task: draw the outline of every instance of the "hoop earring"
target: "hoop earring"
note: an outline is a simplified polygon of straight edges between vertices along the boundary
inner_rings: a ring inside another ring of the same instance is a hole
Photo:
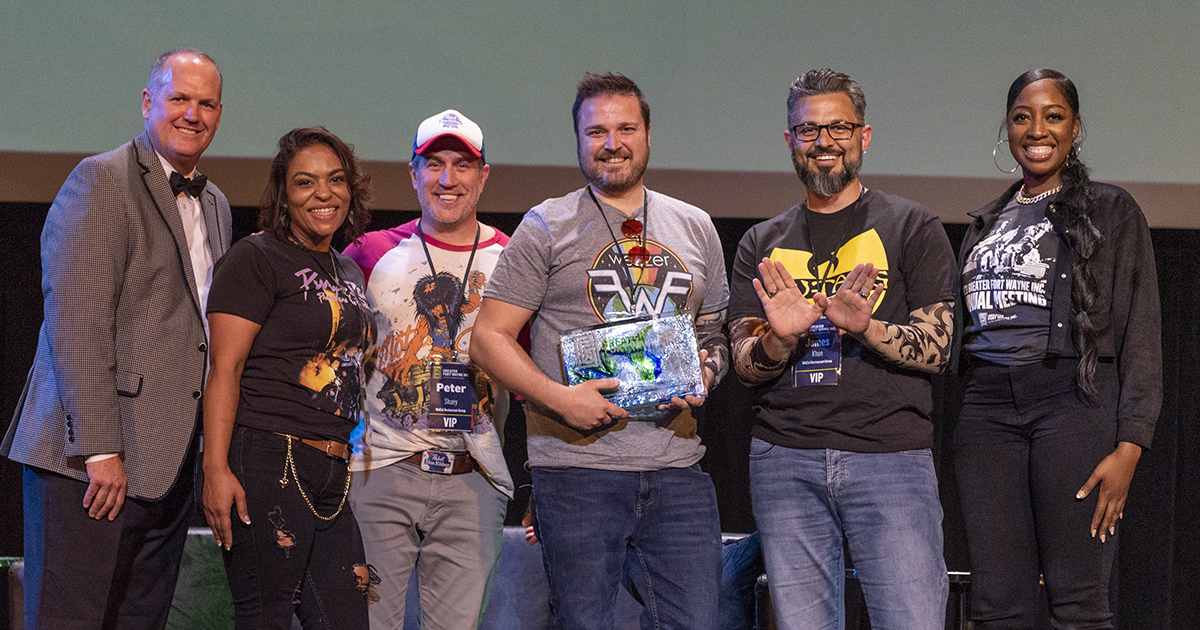
[[[999,147],[1001,143],[1008,143],[1007,139],[1000,139],[996,144],[993,150],[993,155],[994,163],[998,170],[1006,174],[1010,174],[1014,173],[1017,169],[1019,165],[1015,165],[1011,170],[1004,170],[998,163],[998,157],[997,152]]]

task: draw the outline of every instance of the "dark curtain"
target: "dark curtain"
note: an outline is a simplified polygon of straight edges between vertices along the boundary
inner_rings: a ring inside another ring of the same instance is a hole
[[[1119,627],[1189,630],[1200,627],[1200,510],[1200,425],[1197,421],[1197,389],[1186,375],[1198,372],[1194,349],[1200,347],[1200,276],[1194,272],[1200,261],[1200,231],[1152,229],[1163,310],[1164,404],[1152,448],[1143,455],[1126,505],[1115,582]],[[41,317],[39,236],[49,204],[0,203],[0,254],[4,271],[0,286],[0,427],[7,427],[34,354]],[[702,435],[708,450],[704,463],[717,488],[723,531],[748,532],[755,529],[750,509],[748,467],[749,428],[753,425],[749,394],[731,375],[713,392],[702,413]],[[970,570],[948,450],[961,391],[956,378],[938,377],[934,382],[935,454],[945,512],[946,558],[950,570]],[[0,457],[0,556],[19,556],[22,552],[20,467]],[[505,453],[517,485],[526,484],[523,414],[518,405],[505,428]],[[740,219],[715,219],[729,267],[741,236],[756,221]],[[481,213],[480,219],[510,234],[519,222],[521,214]],[[412,212],[376,212],[371,228],[389,228],[418,216]],[[254,231],[255,209],[235,208],[235,239]],[[507,524],[518,525],[529,494],[523,487],[510,507]],[[950,224],[945,227],[956,250],[966,226]],[[0,629],[7,621],[7,613],[0,616]]]

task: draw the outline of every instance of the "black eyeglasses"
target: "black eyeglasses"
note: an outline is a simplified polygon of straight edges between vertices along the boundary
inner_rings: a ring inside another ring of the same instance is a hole
[[[851,138],[856,129],[864,127],[864,124],[849,122],[836,122],[824,125],[808,124],[797,125],[792,128],[793,137],[805,142],[811,142],[817,140],[822,129],[827,130],[830,137],[835,140],[845,140]]]

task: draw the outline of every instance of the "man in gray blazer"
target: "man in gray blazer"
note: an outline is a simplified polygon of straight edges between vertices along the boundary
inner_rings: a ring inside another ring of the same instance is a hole
[[[145,133],[112,151],[83,160],[71,174],[52,204],[41,237],[44,314],[35,361],[0,452],[25,465],[23,476],[25,532],[25,628],[163,628],[172,597],[193,502],[194,472],[207,353],[204,311],[212,265],[231,245],[231,215],[226,197],[194,168],[213,137],[220,121],[222,77],[214,61],[198,49],[176,49],[156,60],[141,99]]]

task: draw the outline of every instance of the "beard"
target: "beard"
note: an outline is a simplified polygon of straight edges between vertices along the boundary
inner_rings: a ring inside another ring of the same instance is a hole
[[[844,151],[841,154],[844,168],[839,172],[834,172],[831,167],[827,170],[823,167],[818,166],[810,168],[794,156],[793,160],[795,169],[800,179],[808,190],[819,197],[826,198],[831,197],[839,193],[851,182],[858,177],[862,163],[862,153],[858,155],[857,159],[848,160]],[[811,152],[806,156],[812,160],[815,156],[828,152]]]
[[[648,146],[640,152],[640,156],[628,150],[612,151],[604,151],[594,156],[581,153],[579,159],[582,172],[589,183],[598,190],[610,195],[615,195],[629,191],[641,181],[648,164]],[[623,169],[616,171],[608,170],[602,160],[614,157],[629,157],[628,170]]]

